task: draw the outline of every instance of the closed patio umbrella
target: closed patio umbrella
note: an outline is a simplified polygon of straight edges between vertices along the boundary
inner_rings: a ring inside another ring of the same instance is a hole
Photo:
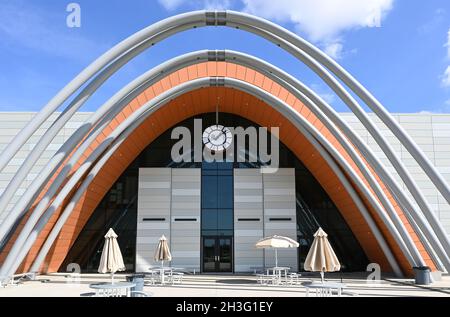
[[[255,244],[256,248],[261,248],[265,249],[267,248],[271,248],[275,249],[275,257],[276,265],[274,266],[278,267],[278,257],[277,250],[280,248],[298,248],[300,244],[296,241],[290,238],[281,236],[273,235],[275,236],[267,237],[262,239]]]
[[[170,261],[172,260],[172,256],[169,247],[167,240],[167,238],[163,235],[160,239],[157,247],[155,252],[154,259],[156,261],[161,261],[161,265],[163,268],[164,264],[164,261]]]
[[[105,236],[105,242],[102,253],[98,270],[98,272],[104,274],[111,273],[112,277],[112,283],[114,283],[114,274],[118,271],[125,271],[126,268],[124,264],[123,259],[117,240],[117,235],[111,227]]]
[[[341,266],[339,261],[335,253],[328,240],[327,235],[322,228],[318,228],[320,229],[314,234],[314,240],[306,258],[304,265],[304,269],[307,271],[316,272],[320,272],[322,283],[324,280],[324,272],[335,272],[340,270]]]

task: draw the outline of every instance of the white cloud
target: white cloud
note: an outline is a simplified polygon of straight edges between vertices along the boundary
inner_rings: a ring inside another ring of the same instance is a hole
[[[447,47],[447,56],[449,60],[450,58],[450,28],[447,34],[447,42],[445,46]]]
[[[367,0],[363,1],[359,0],[299,0],[295,1],[287,0],[242,0],[245,4],[245,10],[253,14],[262,16],[279,22],[290,23],[294,24],[297,32],[306,34],[309,39],[322,47],[327,54],[336,59],[344,57],[343,32],[354,29],[380,27],[383,17],[392,9],[394,0]]]
[[[450,88],[450,66],[448,66],[444,73],[443,77],[442,75],[442,81],[441,79],[442,86],[446,88]]]
[[[174,10],[184,5],[195,8],[200,8],[208,10],[220,10],[227,9],[231,7],[231,0],[175,0],[158,0],[163,7],[168,10]]]
[[[158,0],[161,5],[167,10],[173,10],[177,8],[183,4],[183,0]]]
[[[305,32],[314,41],[327,41],[338,38],[342,32],[356,28],[377,27],[381,26],[382,18],[393,8],[393,0],[367,0],[363,1],[359,0],[299,0],[295,1],[289,0],[241,0],[245,3],[246,11],[283,22],[291,22],[301,31]]]
[[[342,57],[343,51],[344,48],[342,43],[336,42],[334,43],[332,43],[325,46],[325,53],[335,59],[339,59]]]
[[[297,32],[306,34],[309,39],[319,45],[328,53],[333,57],[338,58],[342,57],[344,48],[342,36],[345,31],[354,29],[378,27],[381,26],[381,21],[392,8],[394,0],[282,0],[238,0],[234,1],[192,0],[185,1],[177,0],[158,0],[164,7],[171,10],[184,5],[193,7],[214,8],[219,9],[230,8],[232,4],[243,4],[242,10],[269,19],[282,23],[289,23],[293,24]]]

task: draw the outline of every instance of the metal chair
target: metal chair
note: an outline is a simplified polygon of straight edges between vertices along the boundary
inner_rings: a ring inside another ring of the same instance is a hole
[[[301,282],[300,281],[301,274],[297,273],[289,273],[286,277],[286,283],[290,285],[297,285]]]
[[[180,272],[171,272],[165,276],[167,276],[167,282],[172,284],[173,285],[178,284],[182,284],[183,276],[184,278],[184,273]]]
[[[276,276],[274,275],[260,274],[255,275],[257,276],[259,284],[262,285],[277,284],[277,280],[278,280]]]
[[[160,277],[158,272],[154,271],[150,271],[150,272],[145,273],[144,283],[151,284],[149,285],[154,285],[158,282],[160,282]]]

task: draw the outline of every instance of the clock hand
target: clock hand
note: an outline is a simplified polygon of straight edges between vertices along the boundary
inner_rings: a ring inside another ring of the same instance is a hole
[[[214,136],[213,134],[212,138],[216,141],[220,138],[219,137],[223,136],[220,134],[216,135],[218,136]]]

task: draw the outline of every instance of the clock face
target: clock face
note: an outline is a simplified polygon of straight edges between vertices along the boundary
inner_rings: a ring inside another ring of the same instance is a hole
[[[233,135],[229,129],[220,125],[216,125],[209,127],[204,131],[203,136],[203,142],[207,148],[211,151],[220,152],[225,150],[231,146],[233,139]]]

